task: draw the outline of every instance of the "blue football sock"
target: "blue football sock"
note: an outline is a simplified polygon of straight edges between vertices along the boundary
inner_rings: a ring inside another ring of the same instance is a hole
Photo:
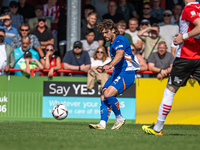
[[[108,105],[112,110],[116,116],[121,114],[120,107],[119,106],[119,102],[116,97],[112,96],[108,97],[105,97],[105,98],[107,101]]]
[[[100,106],[101,112],[100,111],[101,115],[101,120],[103,120],[107,122],[108,119],[110,115],[111,111],[111,109],[109,108],[106,100],[102,101],[101,102],[101,108]]]

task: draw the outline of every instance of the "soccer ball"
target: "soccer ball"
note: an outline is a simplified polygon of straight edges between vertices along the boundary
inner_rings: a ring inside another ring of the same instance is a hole
[[[65,119],[68,115],[68,110],[66,106],[62,104],[58,104],[54,106],[52,110],[52,114],[55,119],[60,120]]]

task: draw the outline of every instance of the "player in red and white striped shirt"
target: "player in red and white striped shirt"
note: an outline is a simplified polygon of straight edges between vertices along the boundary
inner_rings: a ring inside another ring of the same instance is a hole
[[[148,134],[159,135],[163,135],[162,129],[166,118],[171,109],[171,108],[173,101],[174,96],[177,91],[181,86],[185,86],[190,76],[192,75],[194,79],[196,79],[199,83],[200,85],[200,34],[200,4],[194,0],[184,0],[186,6],[185,7],[180,17],[180,25],[179,23],[180,32],[174,39],[174,44],[179,46],[178,47],[176,53],[176,58],[174,62],[167,86],[164,92],[163,98],[159,108],[158,116],[156,125],[150,126],[145,126],[147,125],[142,126],[143,131]],[[166,74],[164,70],[161,69],[160,71],[162,75]]]

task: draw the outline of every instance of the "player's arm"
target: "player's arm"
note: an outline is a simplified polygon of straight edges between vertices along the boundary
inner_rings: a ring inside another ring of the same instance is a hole
[[[123,57],[125,52],[123,51],[125,50],[120,50],[122,49],[118,50],[117,49],[116,54],[114,58],[110,63],[109,65],[105,65],[104,64],[103,69],[108,70],[115,66],[116,64],[120,62],[120,61]]]
[[[190,32],[183,34],[177,34],[175,39],[174,37],[174,44],[177,44],[175,45],[183,43],[184,39],[186,39],[197,35],[200,34],[200,18],[198,18],[194,20],[193,23],[195,26]]]

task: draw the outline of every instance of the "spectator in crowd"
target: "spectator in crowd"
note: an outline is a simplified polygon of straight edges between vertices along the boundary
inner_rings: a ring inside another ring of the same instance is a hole
[[[99,42],[99,45],[102,46],[103,46],[104,42],[104,39],[102,34],[97,31],[96,23],[97,17],[97,13],[93,12],[91,12],[88,14],[87,21],[88,21],[87,25],[82,27],[81,30],[81,40],[82,40],[86,39],[85,34],[87,29],[93,29],[95,33],[95,37],[94,40]]]
[[[151,27],[149,20],[146,19],[141,20],[141,22],[140,22],[140,30],[142,30],[148,28],[148,27]],[[147,32],[148,33],[148,32]],[[148,35],[148,34],[147,35]]]
[[[123,20],[119,21],[117,24],[117,28],[119,31],[120,35],[121,35],[125,36],[128,40],[131,46],[131,48],[133,48],[133,44],[132,37],[127,33],[125,33],[126,27],[127,26],[125,21]],[[109,52],[110,48],[110,41],[106,41],[105,46],[107,49],[107,53],[110,58],[110,50]]]
[[[139,32],[137,31],[138,25],[138,20],[136,18],[133,18],[129,19],[129,28],[126,30],[124,31],[132,37],[133,44],[135,45],[135,46],[137,50],[141,50],[143,42],[141,40],[138,36],[137,33]]]
[[[89,54],[85,51],[83,51],[82,44],[80,41],[75,41],[73,46],[73,50],[69,51],[68,50],[63,59],[64,64],[64,68],[70,70],[82,71],[87,72],[89,71],[91,64]],[[79,73],[75,74],[72,74],[72,76],[77,77],[87,77],[87,73],[83,74],[84,73]]]
[[[18,9],[18,5],[17,2],[13,1],[11,1],[9,5],[9,11],[11,15],[12,20],[11,25],[17,29],[19,28],[17,27],[19,27],[22,22],[23,24],[24,19],[23,21],[23,16],[18,13],[17,14]]]
[[[65,5],[60,10],[59,20],[57,26],[58,24],[58,32],[57,36],[59,48],[58,49],[58,53],[60,54],[58,54],[61,58],[62,61],[63,59],[63,58],[66,52],[66,46],[67,42],[66,42],[67,26],[67,3],[65,3]]]
[[[100,47],[99,46],[99,45],[98,41],[94,41],[95,35],[94,30],[92,29],[87,29],[86,32],[86,36],[85,34],[86,39],[85,40],[81,40],[81,41],[83,45],[83,50],[88,52],[88,53],[90,57],[90,58],[94,56],[96,48]]]
[[[2,13],[10,11],[9,10],[9,5],[11,1],[14,1],[12,0],[1,0],[1,11]],[[20,0],[13,0],[17,2]]]
[[[117,6],[116,2],[112,1],[110,1],[108,5],[108,13],[104,14],[102,17],[102,19],[110,19],[115,23],[119,22],[121,20],[125,20],[124,15],[120,13],[117,13]]]
[[[147,62],[149,57],[151,53],[156,52],[157,52],[157,47],[159,42],[164,41],[165,43],[165,39],[161,38],[159,35],[159,26],[157,25],[152,25],[152,27],[149,27],[145,29],[139,31],[137,35],[143,40],[145,44],[144,53],[144,58],[146,61]],[[148,32],[148,36],[146,36],[146,32]]]
[[[35,15],[36,17],[29,19],[28,22],[29,25],[32,32],[38,25],[38,17],[41,15],[43,15],[43,9],[42,5],[37,5],[35,8]],[[46,26],[50,31],[51,29],[51,21],[48,19],[46,19],[47,23],[46,22]]]
[[[28,23],[28,20],[31,18],[35,17],[34,8],[31,4],[26,3],[26,0],[19,0],[18,5],[19,9],[18,7],[18,13],[22,15],[25,23]]]
[[[173,11],[173,15],[171,19],[171,23],[177,24],[178,26],[179,22],[179,19],[182,12],[182,6],[179,4],[175,4],[172,10]]]
[[[53,35],[52,35],[51,31],[46,28],[45,24],[47,23],[46,18],[44,15],[40,15],[38,18],[38,25],[35,30],[32,31],[31,34],[35,35],[38,39],[41,45],[41,49],[43,50],[43,53],[46,47],[46,45],[51,44],[53,45],[54,43]]]
[[[39,56],[38,52],[33,49],[29,48],[31,47],[31,40],[29,36],[23,36],[21,39],[22,46],[15,49],[14,50],[14,54],[16,63],[14,67],[15,69],[19,69],[20,68],[20,64],[26,60],[23,57],[25,52],[29,51],[30,53],[31,51],[32,57],[33,59],[37,59],[39,62]],[[14,74],[18,76],[22,76],[22,73],[18,71],[15,71]]]
[[[49,70],[48,74],[47,72],[43,72],[42,71],[41,76],[57,76],[57,72],[56,71],[60,69],[61,69],[61,58],[58,56],[54,55],[55,51],[54,46],[55,45],[49,44],[48,43],[45,49],[45,53],[46,55],[44,59],[45,61],[43,65],[44,67],[44,69],[49,69]]]
[[[91,57],[91,68],[88,72],[87,77],[87,87],[90,91],[94,86],[95,80],[96,78],[98,83],[99,81],[101,84],[101,91],[106,81],[108,80],[109,76],[106,71],[105,71],[101,73],[97,71],[97,67],[104,66],[104,65],[109,63],[111,60],[111,58],[107,56],[105,48],[102,46],[101,46],[97,48],[93,57]]]
[[[139,54],[137,54],[137,50],[135,46],[133,44],[132,53],[134,55],[135,61],[139,64],[141,69],[137,71],[139,72],[148,70],[147,64],[143,57]]]
[[[11,19],[11,14],[9,12],[5,12],[3,16],[0,17],[0,19],[2,19],[4,24],[2,25],[4,26],[0,26],[0,28],[4,29],[6,34],[6,36],[4,40],[6,42],[10,45],[12,40],[12,37],[18,34],[18,30],[15,28],[11,26],[12,18]]]
[[[42,64],[37,59],[33,59],[32,57],[32,53],[29,51],[27,51],[25,52],[23,58],[24,56],[25,61],[20,63],[20,67],[22,75],[29,77],[30,77],[31,71],[31,69],[38,69],[43,70],[44,68]]]
[[[82,16],[85,18],[81,19],[81,27],[87,25],[87,18],[89,13],[91,12],[95,12],[95,10],[94,6],[90,4],[86,4],[83,8],[84,15]]]
[[[41,58],[45,57],[44,56],[44,54],[40,46],[40,44],[37,37],[35,35],[31,34],[29,34],[30,32],[30,26],[28,24],[24,23],[22,23],[19,28],[19,34],[13,37],[11,43],[11,45],[13,49],[18,48],[22,46],[22,37],[25,36],[29,36],[30,38],[30,44],[31,42],[30,48],[33,49],[37,50]]]
[[[124,15],[125,20],[126,24],[128,24],[130,17],[131,19],[133,15],[134,18],[139,18],[134,6],[132,5],[134,4],[126,2],[126,0],[120,0],[118,4],[117,5],[117,13],[120,13]]]
[[[151,16],[158,19],[159,22],[162,22],[163,20],[163,12],[166,10],[160,7],[160,0],[152,0],[153,5],[152,3],[152,5]]]
[[[176,24],[171,23],[172,13],[170,10],[165,10],[163,14],[163,20],[165,21],[158,24],[160,28],[160,36],[163,38],[165,38],[167,44],[168,50],[168,52],[171,52],[171,42],[173,39],[175,35],[179,33],[179,26]]]
[[[148,2],[147,2],[143,4],[143,8],[142,12],[143,12],[141,16],[140,16],[138,20],[139,20],[139,24],[143,19],[147,19],[150,23],[151,25],[155,24],[159,23],[158,22],[157,18],[152,17],[151,14],[151,9],[152,11],[151,4]]]
[[[92,5],[95,7],[95,11],[98,15],[98,19],[101,19],[103,15],[107,13],[108,11],[108,7],[107,9],[109,1],[110,0],[91,0],[90,3]]]
[[[0,69],[2,69],[0,73],[0,75],[6,75],[5,71],[6,72],[8,72],[9,69],[14,67],[15,61],[14,55],[12,47],[5,42],[4,43],[5,36],[6,38],[5,31],[4,29],[0,29]]]
[[[171,53],[167,52],[167,44],[163,41],[162,41],[158,43],[158,47],[157,48],[158,52],[156,52],[152,53],[148,59],[149,70],[154,72],[157,73],[156,77],[160,80],[161,80],[169,74],[170,74],[172,67],[172,66],[174,59],[173,55]],[[154,74],[153,76],[155,76]]]
[[[173,10],[173,9],[176,4],[180,4],[182,8],[186,5],[184,4],[183,0],[166,0],[166,9],[169,10]],[[198,1],[199,0],[197,0],[197,1]]]

